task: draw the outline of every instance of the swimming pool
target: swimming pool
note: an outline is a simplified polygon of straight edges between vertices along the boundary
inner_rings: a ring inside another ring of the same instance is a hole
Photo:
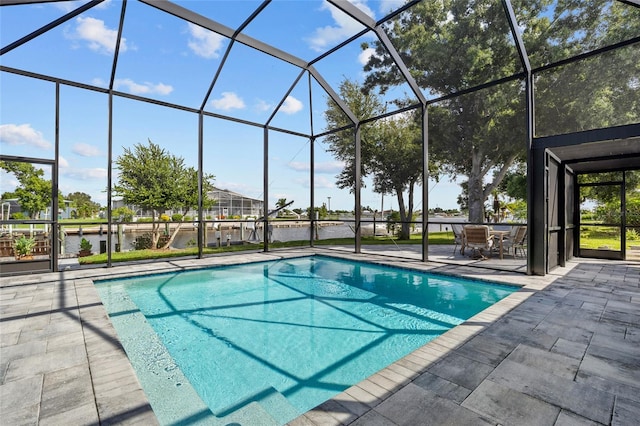
[[[283,424],[387,366],[511,293],[518,288],[320,256],[307,257],[97,282],[98,291],[144,389],[161,423],[166,424],[201,422],[211,424],[245,423]]]

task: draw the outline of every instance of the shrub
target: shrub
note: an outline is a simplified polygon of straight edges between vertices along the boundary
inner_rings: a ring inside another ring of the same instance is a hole
[[[166,214],[164,213],[160,215],[159,219],[165,222],[168,222],[171,218]]]
[[[640,239],[640,234],[634,229],[627,229],[626,234],[626,239],[629,241],[635,241]]]
[[[191,221],[192,219],[192,217],[188,215],[185,215],[184,217],[184,221],[187,222]]]
[[[150,249],[152,248],[152,234],[150,233],[145,233],[136,237],[132,244],[135,250],[139,250]]]
[[[181,222],[183,218],[183,215],[179,213],[176,213],[171,216],[171,220],[174,222]]]
[[[132,243],[132,245],[135,250],[139,250],[152,249],[152,245],[153,237],[151,233],[144,233],[136,237],[136,238]],[[169,240],[170,236],[168,235],[164,235],[159,238],[157,246],[154,248],[162,247]]]
[[[594,221],[594,216],[592,212],[588,210],[581,210],[580,215],[581,213],[581,220],[584,222]]]
[[[92,249],[92,245],[90,241],[85,238],[82,238],[80,244],[80,250],[87,251],[91,251]]]
[[[28,238],[23,235],[14,241],[14,250],[18,256],[18,257],[22,257],[31,255],[32,251],[36,244],[36,240],[33,238]]]

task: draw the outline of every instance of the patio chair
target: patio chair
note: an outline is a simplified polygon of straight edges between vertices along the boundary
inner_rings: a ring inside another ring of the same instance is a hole
[[[517,258],[518,249],[520,249],[524,258],[525,255],[524,248],[526,242],[527,226],[517,226],[515,232],[502,242],[504,250],[505,248],[508,253],[509,249],[513,248],[513,256]]]
[[[466,225],[464,229],[465,247],[472,249],[471,255],[472,259],[478,257],[483,259],[487,258],[484,254],[485,250],[490,256],[494,241],[489,232],[489,227],[485,225]]]
[[[454,244],[453,254],[455,254],[456,249],[459,244],[461,246],[460,251],[461,254],[464,255],[465,244],[464,235],[464,230],[463,225],[456,224],[452,224],[452,229],[454,236],[454,240],[455,246]]]

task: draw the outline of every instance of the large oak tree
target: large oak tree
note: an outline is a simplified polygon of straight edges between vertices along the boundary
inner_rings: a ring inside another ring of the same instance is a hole
[[[436,2],[420,2],[396,17],[386,27],[389,37],[419,86],[430,96],[439,97],[457,93],[522,71],[502,3],[491,0],[444,0]],[[453,176],[467,176],[469,220],[483,221],[485,201],[502,180],[515,160],[524,159],[525,147],[524,83],[520,80],[463,95],[444,99],[429,108],[429,147],[445,164],[444,171]],[[536,123],[541,134],[554,134],[633,122],[638,116],[638,75],[640,59],[636,45],[540,75],[536,81]],[[531,62],[534,67],[548,64],[640,35],[640,9],[620,2],[604,2],[600,0],[556,2],[549,0],[514,0],[513,4]],[[404,83],[391,58],[379,42],[374,42],[375,52],[365,67],[367,88],[387,89]]]

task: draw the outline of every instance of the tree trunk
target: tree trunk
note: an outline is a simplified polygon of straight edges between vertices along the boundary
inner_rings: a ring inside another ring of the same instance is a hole
[[[160,235],[160,225],[161,224],[154,222],[152,226],[152,240],[151,249],[156,249],[159,241]]]
[[[157,247],[160,236],[160,224],[156,222],[156,211],[152,209],[152,244],[151,249],[156,249]]]
[[[468,179],[469,213],[469,222],[476,223],[484,222],[484,193],[482,168],[481,157],[478,152],[474,150],[472,153],[472,169]]]
[[[178,223],[167,242],[161,249],[168,249],[169,247],[175,239],[183,223],[184,222],[178,222]]]
[[[401,222],[401,230],[398,236],[399,240],[408,240],[410,237],[410,223],[408,223],[410,219],[407,214],[407,210],[405,205],[404,200],[402,189],[396,189],[397,198],[399,207],[400,218]]]
[[[503,180],[508,170],[514,162],[516,157],[515,153],[505,160],[505,162],[494,176],[494,180],[485,187],[484,182],[486,171],[483,171],[482,162],[482,157],[479,152],[472,153],[472,170],[468,182],[469,208],[469,222],[485,222],[485,214],[484,203],[491,193]]]

